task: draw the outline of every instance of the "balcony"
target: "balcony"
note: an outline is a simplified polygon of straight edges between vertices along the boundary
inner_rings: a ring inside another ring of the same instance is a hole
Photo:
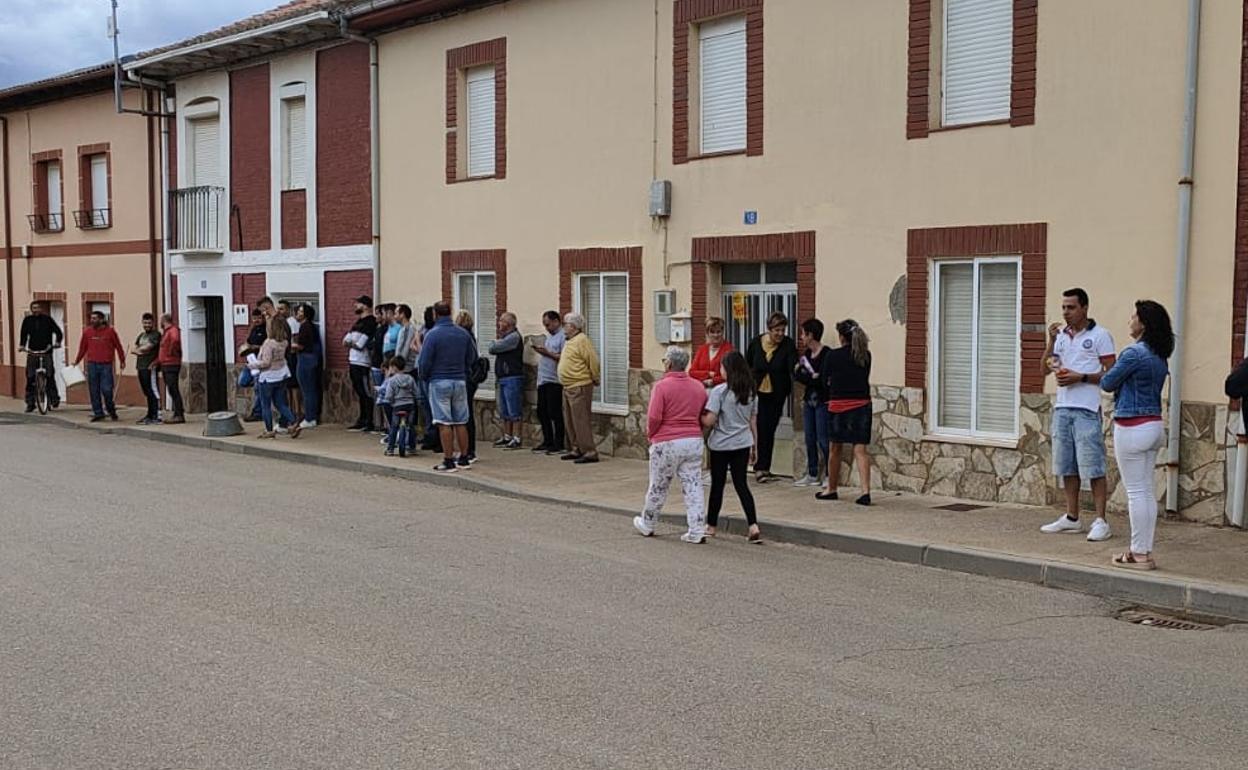
[[[171,251],[188,256],[220,256],[226,249],[225,231],[227,217],[222,216],[222,202],[225,188],[213,186],[199,186],[170,191],[170,207],[171,211],[170,234]]]
[[[111,209],[107,208],[100,209],[78,210],[73,212],[76,226],[80,229],[86,230],[91,229],[103,229],[111,227]]]
[[[33,232],[38,233],[53,233],[62,232],[64,228],[63,215],[60,213],[45,213],[43,214],[32,214],[28,215],[28,221]]]

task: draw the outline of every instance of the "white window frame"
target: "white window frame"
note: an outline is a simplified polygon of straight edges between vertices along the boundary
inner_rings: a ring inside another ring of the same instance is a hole
[[[492,325],[497,323],[496,318],[483,319],[480,313],[480,278],[486,276],[494,278],[495,294],[495,305],[497,310],[497,295],[498,279],[497,272],[490,270],[463,270],[452,272],[453,316],[461,308],[468,310],[473,316],[479,355],[489,356],[488,345],[483,347],[480,340],[480,329],[484,320]],[[496,399],[495,380],[493,369],[493,362],[491,359],[491,369],[489,377],[479,385],[475,395],[478,399],[491,400]],[[471,276],[473,280],[474,294],[471,303],[467,303],[461,295],[459,283],[462,277]]]
[[[486,179],[497,176],[497,116],[498,112],[497,95],[497,68],[492,64],[467,69],[464,74],[465,116],[465,172],[468,179]],[[490,84],[490,104],[491,108],[488,121],[490,127],[488,151],[482,161],[488,159],[489,170],[474,173],[473,130],[473,115],[471,91],[474,83],[487,80]]]
[[[929,297],[929,392],[931,396],[928,431],[931,436],[980,439],[1014,445],[1020,437],[1021,333],[1014,335],[1014,378],[1013,399],[1014,431],[1007,433],[974,430],[977,423],[978,364],[979,344],[972,343],[971,381],[972,386],[970,430],[939,426],[940,404],[940,326],[941,266],[972,264],[973,268],[972,281],[972,331],[976,336],[979,325],[979,273],[981,265],[997,263],[1015,264],[1017,282],[1015,315],[1021,332],[1022,260],[1018,255],[931,260],[929,268],[929,284],[932,288]]]
[[[589,270],[571,274],[574,290],[574,312],[584,315],[583,300],[581,293],[581,279],[587,277],[597,277],[599,284],[600,297],[604,297],[603,280],[609,277],[620,277],[625,280],[626,298],[631,297],[632,286],[627,271],[599,271]],[[591,407],[594,412],[613,415],[629,415],[629,403],[619,404],[593,400]],[[603,393],[609,367],[606,358],[606,339],[598,340],[603,350],[599,355],[601,373],[599,390]],[[625,326],[626,350],[630,350],[632,345],[630,320],[626,315]],[[605,302],[601,303],[599,323],[601,329],[606,327]],[[629,365],[625,364],[626,392]],[[585,318],[588,326],[589,319]]]
[[[307,104],[305,96],[301,94],[282,97],[280,110],[281,128],[280,136],[281,146],[282,178],[282,190],[306,190],[308,186],[308,170],[309,146]],[[302,165],[296,176],[292,141],[294,125],[291,119],[291,109],[294,102],[298,102],[302,108],[303,118],[301,129],[303,136],[303,149]]]

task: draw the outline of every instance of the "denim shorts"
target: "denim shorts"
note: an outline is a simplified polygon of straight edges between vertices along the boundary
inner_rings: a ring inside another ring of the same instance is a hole
[[[469,406],[466,383],[461,380],[434,380],[429,383],[429,398],[432,416],[434,424],[453,425],[466,425],[469,420]]]
[[[1106,454],[1100,413],[1080,408],[1062,407],[1054,410],[1051,425],[1051,436],[1053,451],[1053,472],[1058,477],[1075,476],[1090,480],[1104,477],[1106,473]]]
[[[502,377],[498,382],[498,403],[501,419],[505,421],[520,421],[522,417],[523,393],[525,379],[523,375]]]

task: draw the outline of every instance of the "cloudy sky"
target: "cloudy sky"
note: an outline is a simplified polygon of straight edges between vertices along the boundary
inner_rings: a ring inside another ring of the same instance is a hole
[[[0,0],[0,88],[112,60],[111,41],[107,35],[107,19],[111,11],[110,0]],[[134,53],[193,36],[262,10],[282,4],[283,0],[118,0],[121,54]]]

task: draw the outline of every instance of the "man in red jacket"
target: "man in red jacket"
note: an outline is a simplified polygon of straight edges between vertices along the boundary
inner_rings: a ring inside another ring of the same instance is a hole
[[[167,393],[172,402],[173,415],[164,422],[171,425],[185,423],[184,406],[179,383],[182,353],[180,330],[173,315],[167,312],[160,319],[162,333],[158,356],[156,363],[164,380]]]
[[[106,411],[109,418],[114,421],[118,420],[114,399],[114,358],[119,359],[121,371],[125,370],[126,354],[119,337],[102,312],[94,311],[90,314],[90,326],[84,329],[74,365],[78,366],[85,357],[87,364],[87,377],[93,415],[91,422],[104,421]]]

